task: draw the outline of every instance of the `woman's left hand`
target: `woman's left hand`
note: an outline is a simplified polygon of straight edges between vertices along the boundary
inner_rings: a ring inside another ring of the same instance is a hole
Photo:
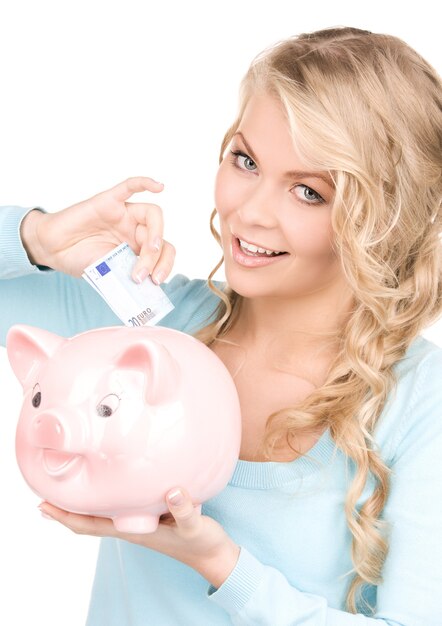
[[[77,534],[112,537],[122,539],[158,551],[182,562],[196,570],[216,588],[220,587],[233,570],[239,557],[240,549],[226,533],[219,523],[211,518],[201,514],[199,507],[194,507],[188,494],[183,488],[170,490],[166,499],[170,513],[162,517],[156,532],[145,534],[121,533],[116,530],[111,519],[71,513],[58,508],[46,502],[42,502],[39,508],[43,514],[63,524]]]

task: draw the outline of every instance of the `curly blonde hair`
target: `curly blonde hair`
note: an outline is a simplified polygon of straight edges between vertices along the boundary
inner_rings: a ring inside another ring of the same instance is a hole
[[[388,530],[381,516],[389,490],[389,470],[376,447],[373,433],[388,395],[396,381],[393,368],[418,333],[442,314],[441,186],[442,124],[442,94],[440,78],[432,67],[408,45],[396,37],[345,27],[318,31],[280,41],[256,56],[241,83],[239,113],[223,139],[219,162],[238,127],[250,96],[258,90],[277,97],[284,106],[298,153],[312,166],[330,172],[337,187],[332,212],[335,250],[354,298],[354,307],[340,330],[338,354],[330,366],[325,383],[296,406],[275,412],[268,419],[262,449],[268,453],[277,441],[293,442],[296,432],[327,426],[336,444],[353,463],[354,476],[346,497],[345,515],[352,538],[352,575],[347,592],[346,610],[357,613],[365,585],[378,585],[388,548]],[[239,317],[242,297],[227,286],[221,292],[211,280],[223,261],[223,257],[208,277],[209,287],[221,298],[215,321],[195,334],[208,345],[223,337]],[[361,506],[357,504],[369,479],[374,486],[371,494]],[[211,231],[221,246],[220,238],[213,223],[216,208],[211,215]]]

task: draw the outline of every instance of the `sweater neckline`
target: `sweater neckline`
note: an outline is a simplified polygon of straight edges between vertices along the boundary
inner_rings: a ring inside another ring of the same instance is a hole
[[[335,456],[342,453],[332,438],[330,428],[327,428],[312,448],[304,455],[290,462],[259,462],[247,461],[239,459],[237,463],[231,479],[229,485],[236,487],[263,489],[276,488],[314,475],[329,468]],[[408,348],[404,357],[397,362],[394,367],[398,369],[399,376],[409,362],[410,358],[428,349],[428,341],[421,336],[417,336]],[[387,409],[385,404],[383,411]]]
[[[274,488],[304,478],[309,475],[316,473],[330,465],[334,453],[337,449],[336,445],[331,436],[330,430],[328,427],[308,452],[292,461],[286,462],[260,462],[248,461],[239,459],[229,484],[230,486],[263,489]]]

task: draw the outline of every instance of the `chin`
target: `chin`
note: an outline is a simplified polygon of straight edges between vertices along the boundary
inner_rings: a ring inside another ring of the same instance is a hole
[[[270,277],[266,280],[261,277],[250,275],[245,270],[241,276],[237,270],[226,267],[225,270],[226,282],[231,289],[239,295],[245,298],[270,297],[282,295],[279,291],[278,287],[275,287],[274,280],[272,281]]]

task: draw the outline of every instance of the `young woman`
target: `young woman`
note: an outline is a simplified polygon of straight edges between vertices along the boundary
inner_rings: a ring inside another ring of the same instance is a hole
[[[376,626],[437,626],[442,612],[442,350],[418,334],[438,317],[442,308],[441,251],[441,192],[442,86],[436,72],[414,51],[397,38],[344,27],[302,35],[279,42],[256,57],[243,80],[238,116],[223,139],[215,192],[219,229],[211,228],[223,251],[227,284],[204,280],[190,280],[179,274],[163,286],[176,308],[160,323],[195,335],[217,353],[233,375],[240,397],[243,424],[241,454],[233,478],[222,493],[204,504],[201,516],[180,484],[167,495],[170,512],[153,535],[117,534],[110,520],[72,514],[42,502],[41,511],[77,532],[103,536],[88,619],[89,626],[162,625]],[[133,277],[142,281],[148,274],[161,283],[171,271],[175,249],[162,239],[161,209],[155,204],[127,202],[132,193],[143,190],[161,192],[161,184],[139,177],[56,214],[7,207],[0,211],[0,248],[3,306],[0,315],[3,340],[11,323],[33,323],[68,336],[92,327],[120,323],[79,276],[85,266],[124,240],[140,255]]]

